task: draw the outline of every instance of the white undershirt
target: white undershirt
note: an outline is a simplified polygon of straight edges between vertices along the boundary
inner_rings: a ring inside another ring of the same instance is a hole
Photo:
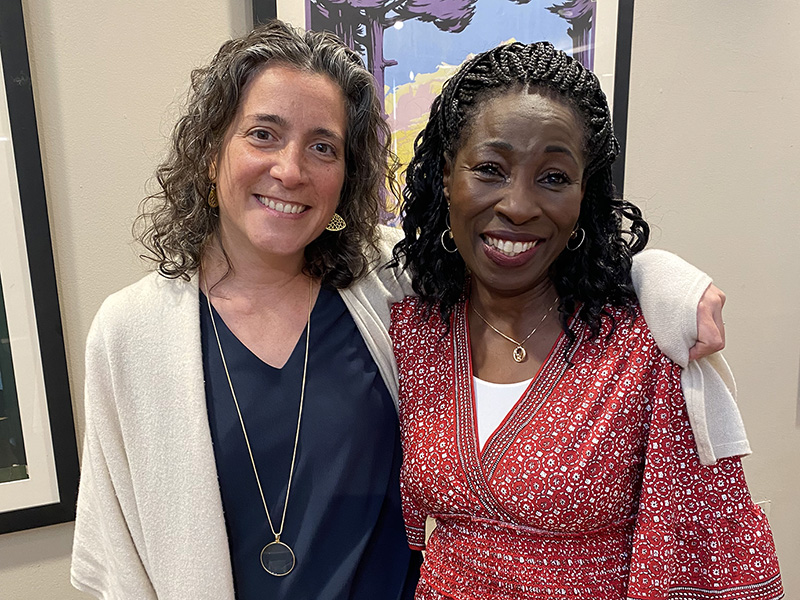
[[[484,381],[476,377],[473,377],[478,436],[479,442],[479,449],[483,448],[488,438],[498,427],[514,406],[531,383],[532,378],[521,382],[506,384],[501,384]]]

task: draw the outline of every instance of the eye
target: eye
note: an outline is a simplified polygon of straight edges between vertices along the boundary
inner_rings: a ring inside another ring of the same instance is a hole
[[[480,177],[484,179],[505,179],[505,175],[500,166],[495,163],[488,162],[486,163],[482,163],[472,168],[471,171],[475,173]]]
[[[253,138],[258,141],[271,141],[275,139],[275,137],[272,132],[266,129],[255,129],[250,131],[249,135]]]
[[[553,170],[545,173],[539,180],[542,184],[553,187],[561,187],[569,185],[574,181],[565,173],[563,171]]]
[[[323,142],[318,142],[312,145],[312,149],[316,152],[323,155],[328,156],[336,156],[336,150],[331,144]]]

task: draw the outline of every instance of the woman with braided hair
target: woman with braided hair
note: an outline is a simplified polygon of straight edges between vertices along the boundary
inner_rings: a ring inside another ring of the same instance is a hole
[[[395,260],[409,269],[417,298],[407,298],[393,308],[391,330],[400,376],[401,435],[404,457],[401,480],[407,535],[412,549],[426,549],[417,599],[668,599],[780,598],[783,594],[772,537],[764,514],[750,500],[738,455],[747,451],[742,446],[699,457],[681,387],[681,368],[659,351],[646,324],[632,286],[631,260],[648,242],[649,228],[637,207],[614,197],[610,167],[618,152],[606,100],[595,75],[548,43],[513,43],[480,54],[461,67],[433,103],[428,124],[417,140],[404,194],[404,239],[395,249]],[[425,517],[433,517],[438,525],[425,546]]]

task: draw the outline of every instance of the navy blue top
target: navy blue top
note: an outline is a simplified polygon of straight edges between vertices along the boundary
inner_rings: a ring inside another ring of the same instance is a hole
[[[297,457],[282,540],[294,550],[297,565],[289,575],[277,578],[265,572],[260,563],[261,548],[273,541],[215,338],[204,294],[200,293],[202,345],[208,413],[230,547],[237,599],[351,599],[376,600],[412,597],[418,574],[418,558],[409,551],[403,527],[399,488],[401,457],[397,413],[378,369],[338,292],[321,288],[311,316],[311,335],[305,396]],[[240,405],[274,528],[279,530],[291,461],[301,389],[306,333],[302,335],[285,366],[278,370],[261,361],[235,337],[215,311],[214,315],[236,395]]]

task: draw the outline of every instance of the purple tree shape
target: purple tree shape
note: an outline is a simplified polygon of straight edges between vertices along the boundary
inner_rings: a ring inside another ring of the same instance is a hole
[[[379,95],[383,93],[385,68],[398,62],[384,58],[383,49],[384,31],[398,22],[416,19],[432,23],[442,31],[458,33],[464,30],[472,20],[476,0],[308,0],[311,29],[332,31],[357,52],[366,54],[368,68],[376,79]]]
[[[593,69],[594,53],[594,46],[592,42],[592,34],[596,5],[596,0],[568,0],[562,4],[556,4],[546,9],[565,19],[571,27],[566,31],[573,41],[573,57],[588,69]]]

